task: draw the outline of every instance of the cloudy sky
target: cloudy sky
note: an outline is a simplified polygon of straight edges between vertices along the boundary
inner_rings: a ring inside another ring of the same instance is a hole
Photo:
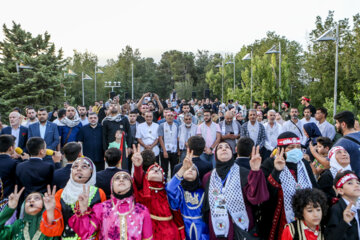
[[[335,10],[335,20],[346,18],[352,19],[353,15],[360,12],[360,0],[304,0],[300,1],[282,0],[244,0],[184,0],[180,1],[164,0],[106,0],[102,1],[88,0],[64,0],[60,1],[38,0],[6,0],[1,3],[0,23],[10,26],[12,21],[19,23],[28,31],[37,34],[48,31],[57,47],[62,47],[66,56],[72,56],[74,49],[81,51],[87,50],[99,56],[100,64],[105,64],[107,58],[115,58],[126,45],[139,49],[143,57],[153,57],[157,62],[164,51],[175,49],[182,51],[195,51],[199,49],[204,49],[214,52],[228,53],[237,52],[241,47],[265,36],[267,31],[273,31],[290,39],[298,41],[305,46],[307,42],[307,34],[313,29],[316,16],[326,17],[329,10]],[[5,36],[0,32],[0,40]]]

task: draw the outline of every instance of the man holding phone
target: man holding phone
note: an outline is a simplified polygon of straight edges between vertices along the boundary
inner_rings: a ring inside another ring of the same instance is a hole
[[[238,121],[234,120],[234,113],[231,111],[226,111],[224,120],[219,123],[219,124],[221,131],[221,140],[225,140],[231,147],[234,155],[234,159],[235,159],[237,154],[235,148],[237,139],[240,138],[240,129],[241,127]]]

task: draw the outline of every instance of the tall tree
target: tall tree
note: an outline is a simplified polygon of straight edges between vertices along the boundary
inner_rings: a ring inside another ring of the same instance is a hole
[[[46,32],[33,37],[31,33],[23,29],[20,24],[13,22],[12,28],[8,28],[4,23],[3,30],[5,38],[0,43],[0,85],[2,86],[0,89],[0,112],[4,114],[15,107],[23,108],[30,105],[36,108],[43,106],[52,106],[56,105],[63,100],[63,89],[60,87],[63,80],[63,74],[62,70],[66,64],[66,60],[63,59],[63,53],[61,48],[56,52],[55,44],[50,41],[50,34]]]

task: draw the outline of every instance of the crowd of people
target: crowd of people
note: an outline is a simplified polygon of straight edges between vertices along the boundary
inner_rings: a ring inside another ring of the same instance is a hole
[[[327,108],[311,106],[309,97],[301,97],[301,110],[287,102],[281,104],[282,111],[275,111],[275,104],[254,102],[250,109],[231,99],[226,104],[214,99],[193,99],[189,101],[177,99],[177,95],[172,93],[169,99],[161,100],[157,94],[145,93],[138,101],[128,100],[121,104],[117,95],[105,102],[95,102],[94,106],[70,106],[66,101],[61,109],[55,108],[50,112],[45,108],[26,107],[24,117],[21,109],[15,107],[8,117],[9,125],[0,124],[0,239],[66,239],[132,239],[180,240],[231,239],[309,239],[360,239],[360,142],[359,124],[352,112],[344,111],[334,115],[334,125],[327,121]]]

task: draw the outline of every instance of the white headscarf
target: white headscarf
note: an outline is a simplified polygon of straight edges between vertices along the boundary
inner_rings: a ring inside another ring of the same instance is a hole
[[[67,183],[62,193],[61,197],[64,201],[65,203],[69,204],[73,204],[78,200],[78,196],[83,193],[83,185],[88,186],[94,186],[96,183],[96,167],[90,158],[84,157],[79,157],[81,158],[77,158],[73,164],[78,161],[86,161],[90,166],[92,170],[92,174],[90,178],[85,184],[81,184],[74,181],[72,177],[72,173],[73,169],[71,169],[70,179]],[[92,195],[92,191],[96,191],[96,189],[92,189],[94,190],[90,190],[90,195]]]
[[[335,177],[338,172],[342,172],[348,170],[352,170],[351,167],[351,165],[349,164],[344,168],[340,165],[336,159],[336,152],[340,150],[344,150],[347,151],[341,146],[337,146],[332,148],[331,149],[328,154],[328,158],[330,159],[330,170],[332,174],[333,178],[335,178]]]

